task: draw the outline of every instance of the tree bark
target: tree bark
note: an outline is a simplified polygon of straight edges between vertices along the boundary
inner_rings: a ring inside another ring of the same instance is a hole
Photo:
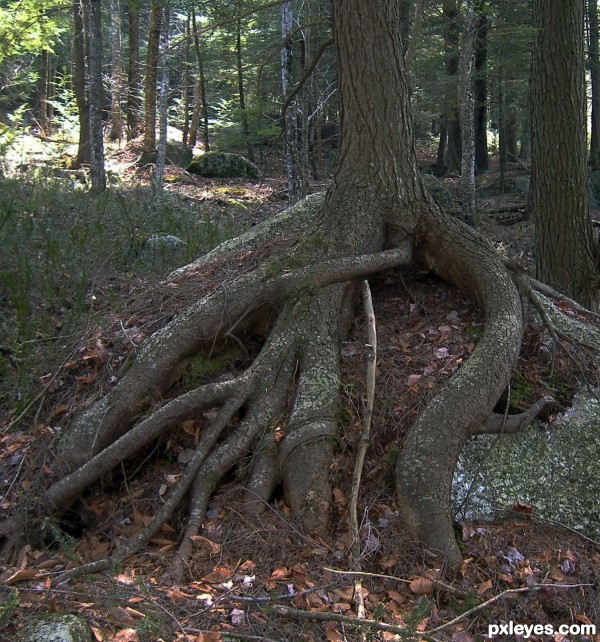
[[[123,125],[121,109],[121,102],[123,90],[123,72],[122,49],[121,26],[120,4],[119,0],[110,0],[109,6],[110,12],[111,39],[112,49],[111,82],[111,125],[109,135],[109,140],[114,141],[121,141],[123,134]]]
[[[600,169],[600,55],[599,40],[598,7],[597,0],[588,0],[587,5],[588,27],[589,38],[588,45],[588,59],[590,71],[591,89],[591,122],[590,155],[589,157],[591,168],[595,170]]]
[[[195,89],[194,100],[194,109],[193,113],[190,140],[190,144],[193,148],[196,144],[198,128],[201,126],[202,134],[202,139],[204,151],[210,151],[208,111],[208,103],[206,95],[206,86],[204,70],[204,62],[202,49],[196,21],[196,16],[194,11],[192,11],[192,26],[194,34],[194,42],[198,71],[198,76]]]
[[[584,51],[584,0],[535,0],[533,7],[536,38],[534,50],[532,77],[533,134],[532,143],[532,179],[530,195],[530,208],[536,227],[536,269],[538,278],[591,309],[596,309],[599,298],[596,253],[589,210],[586,127],[586,105]]]
[[[457,94],[457,89],[459,58],[459,41],[460,37],[459,16],[457,0],[443,0],[443,14],[445,21],[445,33],[444,37],[446,52],[445,56],[446,78],[446,103],[445,108],[447,135],[446,155],[444,160],[446,171],[451,172],[460,172],[462,148],[460,126],[460,119],[458,111]]]
[[[488,26],[488,19],[485,13],[485,0],[478,0],[474,6],[478,17],[477,35],[475,51],[474,70],[475,130],[475,172],[480,173],[489,170],[489,159],[487,137],[487,52]]]
[[[134,0],[128,0],[128,71],[127,94],[127,137],[129,141],[138,135],[139,123],[139,116],[141,105],[140,97],[141,93],[141,85],[139,61],[139,11]]]
[[[89,105],[86,95],[86,67],[85,63],[86,57],[86,36],[84,8],[83,0],[73,0],[74,34],[73,86],[78,109],[79,123],[79,135],[78,150],[74,166],[90,165],[90,128]]]
[[[101,0],[89,0],[89,70],[90,86],[89,90],[90,100],[89,112],[90,122],[90,156],[91,182],[93,190],[99,192],[106,189],[106,180],[104,154],[104,143],[102,114],[104,101],[104,96],[102,74],[102,33]]]
[[[250,140],[250,134],[248,116],[246,105],[245,88],[242,58],[242,28],[241,19],[236,20],[236,63],[238,86],[238,96],[241,119],[242,133],[246,143],[247,156],[250,161],[254,162],[254,152],[252,144]],[[238,7],[239,10],[239,2]]]
[[[477,26],[477,20],[471,0],[467,0],[459,67],[458,99],[460,110],[460,119],[462,138],[461,177],[463,220],[472,223],[475,215],[475,140],[473,86],[473,63],[474,49]]]
[[[162,7],[157,0],[153,0],[151,7],[149,29],[146,68],[146,75],[144,85],[144,95],[145,99],[144,112],[144,134],[143,155],[151,160],[156,158],[156,147],[157,89],[160,33],[161,33]]]

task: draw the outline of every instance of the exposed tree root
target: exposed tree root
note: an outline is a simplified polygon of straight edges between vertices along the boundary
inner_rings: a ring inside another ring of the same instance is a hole
[[[251,462],[245,480],[245,500],[254,507],[266,504],[276,486],[282,482],[287,501],[307,532],[327,532],[331,501],[329,470],[338,429],[340,376],[339,350],[353,316],[357,290],[352,278],[409,261],[412,255],[408,245],[374,254],[340,257],[311,263],[306,250],[307,238],[290,250],[201,298],[143,345],[114,389],[75,421],[65,455],[73,471],[43,493],[34,518],[61,515],[93,482],[160,436],[208,408],[219,408],[217,416],[204,431],[183,475],[149,525],[111,558],[83,567],[80,572],[98,571],[135,554],[155,535],[189,494],[189,518],[171,570],[171,578],[180,582],[194,550],[194,538],[201,528],[212,493],[226,474],[246,459]],[[397,464],[397,492],[401,515],[409,531],[456,568],[461,559],[451,526],[450,489],[454,465],[466,440],[479,433],[520,431],[554,402],[546,397],[522,415],[504,417],[490,412],[508,383],[519,352],[528,299],[534,301],[551,329],[562,314],[540,291],[559,297],[520,273],[513,274],[485,241],[469,228],[433,208],[416,246],[416,260],[466,291],[481,304],[487,317],[484,334],[470,358],[440,389],[410,431]],[[243,331],[256,315],[275,317],[265,343],[249,369],[232,380],[208,384],[169,401],[135,423],[135,417],[162,394],[178,375],[189,357]],[[3,533],[16,535],[23,522],[16,518],[1,525]]]

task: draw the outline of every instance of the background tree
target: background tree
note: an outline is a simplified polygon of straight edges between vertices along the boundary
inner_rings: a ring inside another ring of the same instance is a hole
[[[119,0],[110,0],[109,4],[112,59],[111,64],[111,113],[109,139],[113,141],[121,141],[123,133],[123,126],[121,108],[121,104],[123,88],[123,71],[122,52],[121,23],[120,4]]]
[[[144,163],[156,158],[156,149],[157,145],[156,130],[157,106],[157,90],[160,36],[162,24],[162,6],[158,0],[153,0],[151,5],[148,32],[148,39],[146,61],[146,73],[144,83],[144,138],[142,158]]]
[[[140,108],[141,82],[139,60],[139,11],[136,5],[136,0],[128,0],[127,6],[128,24],[128,46],[127,91],[127,104],[126,108],[127,136],[128,140],[136,137],[138,133],[138,127]]]
[[[73,0],[74,33],[73,46],[74,50],[73,73],[73,86],[78,110],[79,128],[79,136],[78,149],[75,166],[87,165],[91,162],[90,135],[90,120],[89,103],[86,93],[86,50],[87,46],[86,39],[86,14],[83,0]]]
[[[533,118],[532,161],[532,177],[530,199],[531,214],[536,226],[536,270],[539,278],[593,310],[598,306],[598,275],[596,249],[593,236],[589,210],[586,127],[586,99],[584,39],[584,0],[535,0],[533,6],[536,37],[533,62],[532,85]]]
[[[590,155],[589,159],[592,169],[596,170],[600,168],[600,56],[599,41],[600,35],[598,21],[598,7],[597,0],[587,0],[587,7],[588,29],[588,57],[590,73],[591,89],[591,112]]]

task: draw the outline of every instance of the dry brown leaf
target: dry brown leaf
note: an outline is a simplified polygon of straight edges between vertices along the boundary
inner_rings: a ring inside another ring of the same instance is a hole
[[[493,585],[492,581],[488,579],[488,580],[482,583],[478,586],[477,592],[477,596],[480,597],[487,591],[491,589]]]
[[[331,626],[325,626],[325,631],[328,642],[344,642],[344,637],[337,627]]]
[[[412,592],[418,595],[428,595],[433,593],[434,586],[433,582],[429,579],[423,577],[419,577],[411,581],[409,587]]]
[[[214,542],[207,538],[199,535],[194,535],[189,537],[195,544],[197,547],[208,551],[210,555],[214,555],[218,554],[221,550],[221,546],[218,542]]]
[[[35,570],[31,569],[20,569],[4,580],[2,582],[3,584],[8,585],[20,581],[34,579],[39,576],[39,572]]]
[[[127,628],[119,631],[109,639],[109,642],[139,642],[139,637],[136,631],[131,628]]]

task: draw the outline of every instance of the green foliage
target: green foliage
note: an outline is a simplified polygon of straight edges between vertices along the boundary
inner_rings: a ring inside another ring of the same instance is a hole
[[[53,43],[65,28],[66,6],[61,0],[11,0],[0,5],[0,65],[9,57],[34,53],[38,53],[43,49],[52,50]]]
[[[431,614],[432,604],[428,597],[422,596],[413,608],[403,616],[407,628],[410,629],[415,630],[418,625],[427,617]]]
[[[186,388],[190,388],[197,387],[206,382],[207,375],[218,373],[224,370],[234,361],[240,357],[240,348],[230,348],[221,354],[209,358],[199,355],[193,358],[183,375]]]
[[[12,589],[7,597],[3,597],[3,601],[0,601],[0,628],[1,628],[7,625],[12,615],[13,615],[20,605],[20,600],[18,591],[16,589]]]
[[[40,389],[39,378],[56,368],[71,350],[88,325],[94,321],[99,298],[117,311],[120,306],[117,274],[157,278],[177,265],[160,261],[150,265],[143,259],[142,250],[148,238],[154,234],[173,233],[186,242],[177,264],[182,265],[211,249],[220,242],[239,233],[241,227],[230,219],[223,220],[223,208],[198,207],[169,194],[157,199],[151,188],[136,188],[125,191],[110,190],[99,196],[91,197],[77,178],[54,177],[52,168],[39,168],[18,180],[0,179],[0,370],[5,374],[0,381],[0,408],[4,411],[21,411]]]

